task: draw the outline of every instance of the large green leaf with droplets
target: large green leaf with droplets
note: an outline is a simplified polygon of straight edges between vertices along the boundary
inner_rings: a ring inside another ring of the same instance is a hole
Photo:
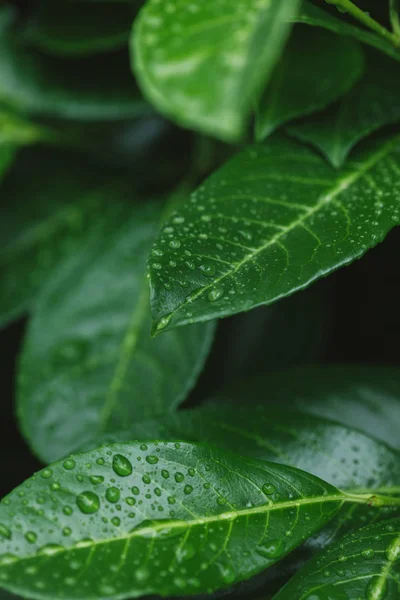
[[[94,121],[105,119],[121,119],[139,116],[149,112],[149,107],[140,96],[133,78],[129,72],[129,61],[125,52],[110,54],[100,57],[81,57],[78,64],[74,58],[61,60],[25,48],[22,41],[13,27],[14,12],[6,6],[0,9],[0,102],[22,112],[38,115]]]
[[[228,141],[240,138],[244,132],[248,116],[282,49],[289,31],[289,19],[294,17],[300,4],[299,0],[286,0],[282,2],[266,0],[207,0],[188,2],[184,0],[171,0],[167,2],[149,0],[139,14],[134,27],[132,41],[132,64],[143,92],[159,111],[181,124],[213,135]]]
[[[254,405],[258,404],[267,404],[271,407],[280,407],[285,406],[287,410],[300,410],[309,414],[337,421],[351,428],[357,428],[400,451],[400,383],[399,370],[393,367],[361,366],[342,366],[330,365],[315,367],[303,367],[251,378],[239,382],[235,382],[219,393],[219,397],[231,403],[239,404],[243,402],[243,398]]]
[[[102,438],[102,442],[128,441],[134,439],[182,439],[194,442],[207,442],[242,455],[294,466],[321,478],[341,489],[348,490],[366,489],[387,490],[400,494],[400,453],[385,444],[372,438],[357,430],[327,419],[311,415],[291,407],[284,408],[284,399],[278,398],[276,404],[270,406],[266,397],[263,404],[251,404],[252,392],[243,385],[240,389],[242,402],[210,404],[197,409],[180,411],[157,419],[146,420],[140,423],[125,423],[126,430],[112,432]],[[399,509],[344,506],[338,516],[305,545],[305,553],[313,552],[352,529],[377,520],[400,514]],[[325,396],[317,386],[315,394],[319,394],[320,404],[324,405]],[[99,441],[95,439],[92,443],[93,448]],[[337,418],[340,419],[340,411],[337,407]]]
[[[301,26],[296,26],[285,50],[259,102],[256,113],[256,136],[258,140],[263,140],[274,130],[282,124],[297,117],[315,112],[325,107],[345,94],[352,87],[362,74],[364,69],[364,61],[361,45],[351,37],[343,37],[321,29]]]
[[[101,3],[94,7],[89,3],[61,2],[56,5],[50,0],[41,0],[38,5],[31,13],[22,31],[23,41],[30,46],[35,47],[52,54],[63,56],[78,56],[100,52],[107,52],[125,45],[128,41],[130,28],[134,15],[133,9],[127,4],[116,5]]]
[[[328,600],[364,599],[369,600],[398,600],[400,590],[400,517],[357,530],[343,538],[340,542],[329,547],[309,562],[274,596],[274,600]]]
[[[397,62],[372,52],[368,58],[367,69],[363,79],[336,105],[330,110],[300,123],[289,126],[288,131],[300,140],[313,145],[320,150],[334,166],[338,167],[342,165],[353,146],[363,138],[383,126],[400,121],[400,88],[398,84],[400,73],[400,66]]]
[[[47,462],[57,459],[74,450],[88,439],[110,429],[121,427],[125,422],[136,422],[150,416],[163,414],[176,408],[184,399],[194,384],[207,356],[213,339],[214,323],[200,324],[152,340],[148,284],[145,276],[147,256],[161,223],[160,205],[149,202],[139,205],[120,200],[119,195],[106,198],[91,214],[92,222],[80,251],[65,256],[51,275],[37,300],[33,316],[29,324],[19,365],[18,388],[18,415],[22,430],[37,455]]]
[[[293,468],[241,457],[201,445],[156,442],[143,444],[138,443],[105,446],[90,452],[73,456],[40,472],[17,488],[0,503],[0,585],[8,590],[37,598],[57,598],[84,599],[88,597],[125,598],[154,594],[179,596],[204,592],[209,593],[250,577],[276,562],[325,524],[339,509],[347,497],[334,487],[311,475]]]
[[[353,37],[359,41],[377,49],[395,59],[400,61],[400,50],[388,41],[379,35],[373,32],[353,24],[349,22],[335,17],[319,7],[312,4],[307,0],[305,0],[299,14],[296,19],[297,22],[306,24],[311,26],[322,27],[340,35]]]
[[[380,140],[365,147],[354,156],[340,172],[335,170],[308,148],[280,136],[274,136],[262,145],[250,146],[219,169],[193,193],[189,200],[166,224],[156,242],[149,265],[152,294],[152,309],[156,332],[191,323],[226,316],[277,300],[305,287],[315,280],[352,261],[383,240],[389,230],[400,222],[400,138]]]

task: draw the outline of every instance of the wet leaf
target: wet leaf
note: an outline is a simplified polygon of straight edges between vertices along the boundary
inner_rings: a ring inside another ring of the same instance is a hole
[[[381,241],[392,227],[400,222],[400,149],[398,137],[374,142],[357,152],[342,171],[336,171],[308,148],[280,136],[274,136],[261,145],[251,146],[229,161],[194,192],[189,200],[168,222],[155,243],[154,251],[164,253],[160,259],[151,257],[149,264],[152,295],[152,309],[156,332],[191,323],[227,316],[275,301],[305,287],[317,279],[354,260]]]
[[[310,143],[320,150],[333,166],[340,167],[356,143],[374,131],[386,125],[400,121],[400,89],[398,82],[400,75],[400,66],[394,61],[370,52],[368,60],[366,73],[361,80],[337,105],[327,112],[312,117],[304,122],[293,124],[288,127],[289,133],[304,142]]]
[[[171,0],[166,3],[148,0],[135,22],[131,46],[133,67],[143,92],[159,111],[182,125],[199,130],[229,141],[238,139],[243,135],[247,119],[255,101],[265,84],[286,40],[290,26],[288,19],[296,15],[300,0],[287,0],[283,2],[272,2],[266,0],[207,0],[188,2],[184,0]]]
[[[258,140],[263,140],[274,130],[282,124],[300,116],[310,114],[325,107],[346,93],[362,75],[364,68],[364,59],[360,44],[350,37],[343,37],[321,29],[299,26],[296,27],[282,56],[276,67],[257,108],[256,123],[256,136]]]
[[[357,530],[322,552],[304,566],[274,598],[274,600],[292,600],[294,597],[299,600],[323,600],[327,599],[338,600],[362,598],[368,600],[395,600],[399,597],[400,553],[400,517]]]
[[[37,598],[53,598],[60,595],[85,600],[89,591],[94,597],[125,598],[149,594],[178,595],[209,593],[250,577],[276,562],[326,523],[342,505],[345,496],[335,488],[311,475],[292,468],[244,458],[200,445],[172,443],[136,443],[111,445],[55,463],[17,488],[0,503],[0,522],[3,526],[0,541],[0,585],[8,590]]]
[[[176,408],[186,397],[203,366],[212,343],[214,323],[197,325],[173,332],[164,338],[152,339],[148,284],[145,277],[147,256],[161,223],[161,205],[149,202],[139,205],[124,201],[122,196],[105,187],[103,200],[91,212],[91,223],[79,252],[68,253],[51,273],[36,302],[34,314],[29,324],[19,365],[18,414],[21,427],[36,454],[48,463],[74,450],[87,440],[129,422],[136,422],[150,416],[163,414]]]
[[[400,61],[400,50],[387,40],[375,33],[352,24],[333,16],[326,11],[312,4],[308,0],[304,0],[301,11],[296,20],[297,22],[305,24],[324,28],[341,35],[353,37],[359,41],[377,49],[395,59]]]
[[[227,393],[227,402],[206,405],[197,409],[181,411],[158,419],[153,419],[138,423],[126,424],[126,431],[117,431],[103,437],[102,442],[128,441],[134,439],[164,439],[171,440],[182,439],[193,442],[208,442],[226,450],[235,451],[242,455],[293,466],[319,477],[343,490],[380,490],[400,493],[400,454],[383,442],[374,439],[355,429],[342,425],[337,422],[309,414],[304,411],[284,406],[284,400],[278,396],[275,404],[269,405],[264,397],[264,404],[251,404],[252,396],[251,385],[247,389],[244,384],[240,389],[241,402],[234,403]],[[340,512],[322,531],[307,542],[302,550],[312,553],[351,530],[366,524],[400,514],[399,508],[373,508],[361,505],[356,507],[345,505]],[[329,396],[316,386],[315,394],[323,407],[325,398],[329,401]],[[285,380],[296,381],[286,375]],[[336,409],[340,420],[340,413],[337,405]],[[92,447],[99,442],[94,439]]]

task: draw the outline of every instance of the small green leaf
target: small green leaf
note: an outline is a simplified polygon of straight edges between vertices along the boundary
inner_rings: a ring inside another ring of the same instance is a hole
[[[0,237],[3,249],[0,260],[0,324],[3,325],[20,316],[34,305],[39,290],[51,270],[66,253],[76,250],[85,237],[86,229],[100,197],[104,197],[107,192],[104,187],[106,178],[112,176],[105,168],[102,175],[80,157],[73,157],[69,154],[53,151],[51,153],[37,151],[23,155],[15,164],[1,188],[2,204],[2,217],[0,221]]]
[[[165,226],[155,244],[154,251],[163,253],[160,259],[152,257],[149,263],[152,293],[152,308],[156,332],[187,324],[226,316],[277,300],[305,287],[315,280],[354,260],[381,241],[392,227],[400,222],[400,146],[398,137],[368,145],[358,152],[342,171],[336,171],[308,148],[279,136],[273,136],[264,145],[251,146],[228,162],[205,182]]]
[[[160,205],[152,203],[140,205],[122,201],[117,193],[105,193],[106,199],[90,214],[92,222],[79,252],[69,254],[57,264],[37,300],[34,314],[29,324],[20,362],[18,394],[18,413],[22,430],[36,453],[46,462],[57,459],[74,450],[87,440],[108,430],[173,410],[183,401],[195,382],[208,354],[213,339],[214,323],[200,324],[152,340],[148,284],[145,275],[147,257],[161,222]]]
[[[312,4],[308,0],[304,0],[301,11],[296,20],[296,22],[302,23],[313,26],[322,27],[336,33],[355,38],[359,41],[377,49],[395,59],[400,61],[400,50],[388,41],[375,33],[341,20],[331,15],[326,11]]]
[[[313,117],[301,123],[290,125],[288,129],[289,133],[302,141],[313,144],[326,156],[333,166],[338,167],[342,165],[353,146],[363,138],[383,126],[400,121],[400,91],[398,83],[400,75],[400,65],[393,61],[379,55],[370,53],[366,73],[360,82],[334,107],[329,111]]]
[[[351,38],[339,36],[323,30],[300,26],[296,27],[264,93],[257,108],[256,125],[256,136],[258,140],[263,140],[274,130],[282,124],[299,116],[310,114],[330,104],[346,93],[362,75],[364,68],[364,60],[360,44]]]
[[[200,445],[177,443],[136,443],[111,445],[55,463],[17,488],[0,503],[0,521],[4,532],[0,540],[0,585],[8,590],[42,599],[63,596],[72,599],[87,599],[89,589],[91,597],[124,598],[153,594],[165,596],[209,593],[246,579],[272,565],[324,525],[338,511],[346,497],[334,487],[311,475],[292,468],[244,458]]]
[[[280,2],[265,0],[208,0],[189,2],[185,0],[171,0],[165,3],[154,0],[149,0],[139,14],[135,24],[132,41],[132,60],[134,69],[144,93],[156,108],[182,125],[203,131],[229,141],[239,139],[243,134],[248,117],[255,100],[261,92],[286,40],[290,26],[288,20],[296,15],[300,0],[287,0]]]
[[[21,40],[13,27],[14,13],[8,6],[0,8],[0,102],[19,111],[32,114],[93,121],[105,119],[121,119],[140,116],[149,112],[149,107],[140,96],[135,83],[129,72],[128,59],[124,52],[108,55],[104,57],[83,57],[79,59],[79,66],[75,59],[64,58],[62,62],[53,57],[30,51],[23,47]]]
[[[22,32],[22,40],[30,45],[55,55],[66,56],[77,56],[101,52],[106,52],[125,45],[128,41],[130,28],[135,14],[128,4],[121,4],[116,6],[100,3],[95,8],[91,4],[67,2],[54,4],[51,0],[42,0],[32,13],[26,23]]]
[[[327,600],[363,599],[368,600],[397,600],[399,596],[400,556],[400,518],[397,518],[356,530],[322,552],[309,562],[274,596],[274,600]]]
[[[103,437],[102,442],[126,441],[133,439],[182,439],[193,442],[207,442],[242,455],[292,466],[313,474],[343,490],[363,490],[371,489],[400,494],[400,453],[356,430],[327,419],[314,416],[290,407],[278,409],[284,405],[284,400],[278,396],[275,404],[268,404],[268,396],[275,400],[275,388],[264,387],[269,392],[262,405],[252,404],[252,387],[243,385],[239,389],[242,402],[233,404],[231,397],[227,394],[228,403],[206,405],[194,410],[179,411],[173,414],[139,423],[126,424],[126,431],[113,432]],[[366,506],[344,506],[336,518],[306,545],[306,550],[314,552],[331,540],[337,539],[347,531],[378,519],[384,519],[396,509],[396,516],[400,514],[399,509],[373,508]],[[320,404],[324,406],[325,394],[317,387],[316,391]],[[296,378],[285,375],[281,380],[296,382]],[[93,440],[92,447],[99,441]],[[250,404],[245,406],[244,399]]]
[[[242,403],[244,397],[253,404],[268,403],[278,407],[286,406],[288,410],[292,408],[320,417],[337,421],[351,428],[358,428],[373,437],[379,439],[400,451],[400,379],[398,369],[389,367],[335,366],[330,365],[326,367],[304,367],[252,378],[239,383],[235,382],[219,395],[230,402]]]

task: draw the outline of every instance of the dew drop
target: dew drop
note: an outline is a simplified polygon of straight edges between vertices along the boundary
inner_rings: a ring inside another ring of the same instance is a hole
[[[214,302],[220,299],[222,296],[224,292],[224,288],[221,286],[216,286],[215,288],[210,291],[208,295],[208,299],[210,302]]]
[[[201,264],[199,268],[205,275],[210,277],[214,275],[216,270],[215,267],[215,265],[211,264]]]
[[[361,552],[361,556],[365,559],[372,559],[375,555],[375,553],[373,549],[369,548],[367,549],[366,549]]]
[[[269,495],[273,494],[276,490],[275,486],[271,484],[265,484],[262,486],[262,490],[264,494]]]
[[[75,468],[76,464],[76,462],[72,459],[66,459],[63,463],[63,465],[64,469],[68,470],[72,470]]]
[[[112,465],[114,472],[119,476],[123,477],[131,475],[133,470],[131,462],[124,456],[120,454],[116,454],[113,458]]]
[[[146,460],[148,463],[153,465],[158,463],[159,461],[158,457],[154,455],[148,455],[147,457],[146,455]]]
[[[10,540],[12,536],[12,534],[10,529],[4,525],[0,523],[0,536],[2,537]]]
[[[44,469],[41,473],[41,477],[45,479],[48,479],[52,477],[53,473],[54,472],[50,469]]]
[[[111,523],[115,526],[118,527],[120,524],[120,518],[116,517],[114,517],[111,519]]]
[[[186,495],[190,495],[193,491],[193,487],[191,485],[187,484],[184,488],[184,492]]]
[[[179,249],[181,246],[181,242],[178,240],[174,240],[174,239],[169,242],[169,247],[175,249]]]
[[[111,503],[117,503],[120,498],[120,490],[115,487],[111,487],[106,490],[106,499]]]
[[[37,534],[31,531],[28,531],[24,536],[28,543],[33,544],[37,541]]]
[[[174,478],[175,476],[175,481],[178,483],[182,482],[184,479],[184,474],[180,472],[176,472]]]
[[[142,479],[143,483],[148,484],[150,484],[151,483],[151,479],[149,475],[148,474],[144,474],[142,477]]]
[[[90,514],[94,513],[98,511],[100,507],[100,501],[98,496],[94,493],[90,491],[86,491],[77,496],[76,503],[80,511],[85,514]]]
[[[97,460],[96,458],[96,463],[99,465],[103,465],[105,464],[105,460],[102,458],[98,458]]]
[[[170,476],[170,474],[168,470],[163,469],[161,473],[163,478],[166,479],[168,479]]]
[[[138,487],[136,486],[134,486],[131,488],[132,494],[137,495],[139,495],[140,491]]]
[[[105,481],[103,476],[90,476],[89,480],[93,485],[97,485]]]

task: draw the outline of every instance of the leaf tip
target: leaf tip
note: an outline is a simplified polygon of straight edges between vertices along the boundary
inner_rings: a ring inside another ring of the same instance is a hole
[[[165,330],[168,326],[171,320],[172,314],[170,314],[162,317],[158,320],[157,321],[153,321],[151,332],[151,337],[154,338]]]

